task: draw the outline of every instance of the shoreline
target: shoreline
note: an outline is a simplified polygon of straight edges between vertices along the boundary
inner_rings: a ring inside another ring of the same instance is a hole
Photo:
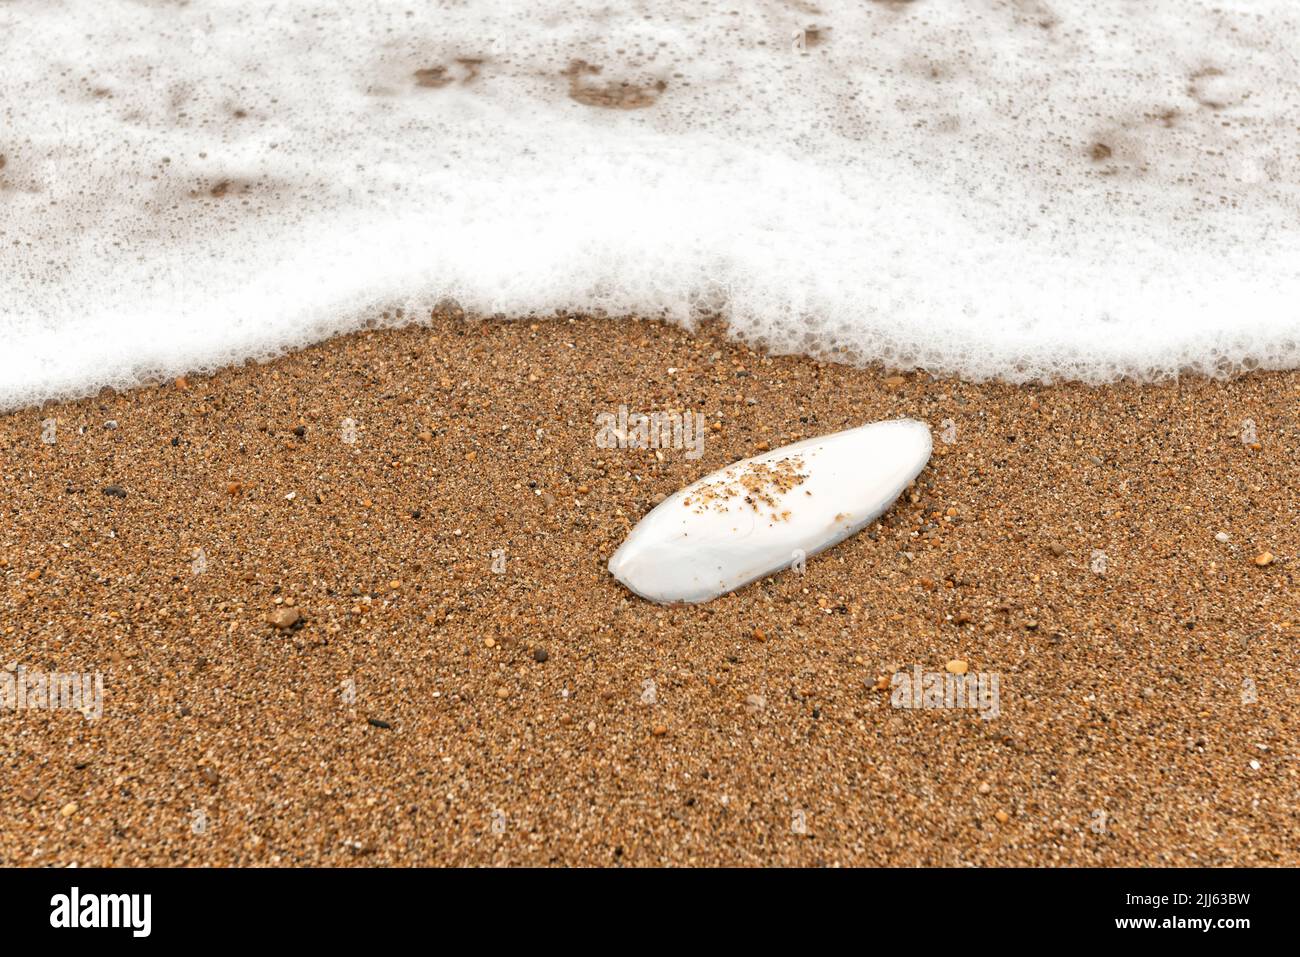
[[[7,522],[0,537],[2,666],[103,676],[103,716],[0,709],[10,773],[0,780],[0,864],[782,864],[1297,865],[1292,816],[1300,706],[1293,691],[1300,545],[1300,371],[1110,386],[973,383],[754,354],[709,325],[694,334],[660,323],[605,319],[465,322],[440,316],[424,326],[356,332],[262,364],[0,415]],[[656,498],[763,448],[901,415],[929,423],[936,453],[914,487],[878,523],[806,564],[701,606],[658,607],[629,595],[603,564]],[[701,412],[707,425],[700,453],[597,447],[597,416],[619,410]],[[999,712],[891,706],[891,675],[947,672],[952,661],[1001,680]]]

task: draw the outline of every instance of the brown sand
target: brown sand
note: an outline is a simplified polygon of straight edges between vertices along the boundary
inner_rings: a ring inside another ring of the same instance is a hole
[[[594,320],[478,324],[439,319],[426,329],[361,333],[264,365],[0,417],[4,521],[0,536],[0,661],[33,670],[104,673],[104,715],[94,722],[68,711],[0,710],[0,864],[99,864],[1300,864],[1297,689],[1300,373],[1110,388],[975,385],[754,355],[708,330],[695,337],[659,324]],[[629,595],[603,570],[607,557],[657,497],[761,447],[904,414],[957,432],[885,521],[808,564],[701,607],[657,607]],[[878,679],[914,665],[940,672],[951,659],[1000,676],[1000,712],[895,709]],[[596,412],[700,409],[712,426],[703,456],[596,448]],[[306,624],[281,632],[265,620],[292,602]],[[359,425],[356,445],[340,440],[344,417]],[[57,419],[56,444],[42,443],[42,419]],[[1259,447],[1242,443],[1243,420],[1254,420]]]

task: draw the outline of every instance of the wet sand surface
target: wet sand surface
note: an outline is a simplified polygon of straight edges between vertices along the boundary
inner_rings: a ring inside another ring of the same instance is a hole
[[[696,336],[656,323],[564,318],[496,324],[436,317],[427,328],[356,333],[275,361],[0,417],[0,664],[27,672],[103,674],[102,718],[66,710],[0,709],[0,865],[765,864],[820,865],[1295,865],[1300,862],[1297,540],[1300,535],[1300,372],[1150,385],[1011,387],[762,357],[706,328]],[[930,423],[937,451],[914,487],[880,523],[807,564],[700,607],[655,607],[623,591],[603,566],[632,525],[662,496],[736,459],[798,439],[900,415]],[[596,414],[699,410],[709,425],[703,452],[597,448]],[[999,676],[999,710],[893,708],[890,675],[947,669]]]

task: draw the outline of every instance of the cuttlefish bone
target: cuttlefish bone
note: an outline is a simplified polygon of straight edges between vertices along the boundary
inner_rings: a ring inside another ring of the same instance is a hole
[[[644,598],[661,603],[706,602],[831,547],[862,529],[889,508],[927,464],[933,447],[928,426],[916,420],[902,419],[875,423],[794,443],[715,471],[667,498],[636,525],[608,563],[609,572],[630,590]]]

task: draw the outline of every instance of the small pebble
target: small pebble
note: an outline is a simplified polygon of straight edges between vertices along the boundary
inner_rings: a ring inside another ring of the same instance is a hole
[[[533,655],[534,660],[539,663],[543,663],[547,661],[549,657],[548,652],[544,649],[538,648],[534,650]]]
[[[1229,534],[1223,531],[1219,531],[1215,536],[1216,540],[1221,543],[1226,543],[1230,541],[1230,537]]]
[[[962,675],[967,673],[968,669],[968,665],[966,661],[958,659],[947,661],[946,670],[950,673],[956,675]]]
[[[60,812],[63,817],[68,818],[77,812],[79,806],[74,802],[68,802],[62,807]]]
[[[104,487],[102,491],[104,495],[123,499],[127,497],[127,491],[120,485],[113,484]]]
[[[1270,551],[1263,551],[1255,557],[1254,562],[1258,567],[1265,567],[1272,564],[1276,558]]]
[[[291,628],[301,620],[301,613],[295,608],[283,607],[270,612],[266,618],[267,623],[280,630],[286,630]]]

